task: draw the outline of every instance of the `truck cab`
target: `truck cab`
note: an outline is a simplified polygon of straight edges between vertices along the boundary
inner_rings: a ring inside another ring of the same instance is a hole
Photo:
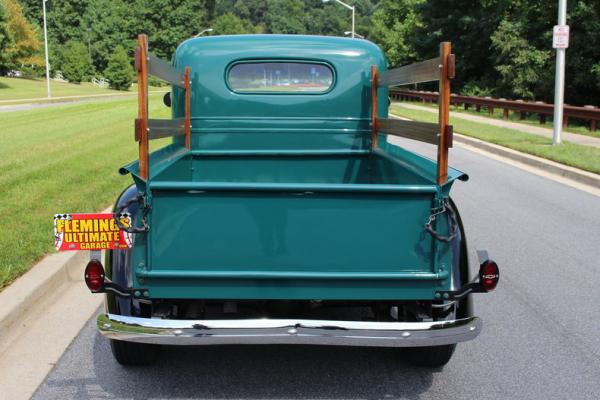
[[[390,69],[382,50],[370,41],[346,38],[291,35],[243,35],[194,38],[181,43],[169,64],[158,59],[149,50],[146,36],[140,35],[136,56],[140,104],[134,130],[140,157],[119,171],[132,177],[133,185],[124,190],[114,206],[115,219],[133,240],[132,248],[107,251],[104,261],[90,260],[85,277],[101,277],[101,284],[89,288],[106,296],[106,311],[98,317],[99,332],[110,340],[115,359],[126,366],[152,363],[162,345],[263,344],[297,344],[398,347],[410,362],[438,367],[449,362],[457,343],[475,338],[482,329],[482,320],[473,314],[471,294],[492,291],[499,280],[498,266],[484,254],[476,261],[470,254],[458,209],[449,196],[454,182],[468,180],[467,175],[448,166],[448,150],[452,145],[452,131],[448,119],[450,84],[454,68],[449,43],[441,44],[439,57],[406,67]],[[440,81],[440,120],[437,125],[388,118],[388,87],[425,81]],[[172,119],[159,121],[148,116],[147,75],[165,79],[173,85],[167,102],[172,108]],[[429,159],[387,142],[391,134],[438,145],[438,160]],[[148,140],[172,135],[172,143],[150,154]],[[131,225],[122,224],[122,215],[132,216]]]

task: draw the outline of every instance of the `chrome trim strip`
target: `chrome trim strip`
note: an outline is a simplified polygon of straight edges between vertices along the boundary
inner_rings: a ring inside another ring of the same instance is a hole
[[[157,279],[161,278],[186,279],[298,279],[324,279],[365,280],[442,280],[449,277],[449,272],[445,270],[438,273],[392,272],[371,272],[367,273],[357,272],[336,272],[292,271],[250,271],[234,270],[230,271],[208,270],[182,270],[174,268],[170,268],[162,270],[147,270],[139,268],[135,270],[138,277]],[[363,268],[368,271],[368,266]]]
[[[101,314],[97,320],[98,329],[103,336],[112,339],[144,343],[170,345],[260,344],[296,344],[395,347],[435,346],[456,343],[474,339],[482,329],[482,321],[477,316],[455,320],[431,322],[384,322],[284,319],[200,320],[173,320],[130,317],[111,314]]]

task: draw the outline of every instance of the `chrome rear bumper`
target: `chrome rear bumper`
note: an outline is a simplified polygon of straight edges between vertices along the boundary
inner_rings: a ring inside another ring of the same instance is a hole
[[[98,318],[97,323],[100,333],[107,338],[135,342],[168,345],[207,345],[230,344],[294,344],[399,347],[435,346],[461,342],[474,339],[482,329],[482,321],[476,317],[448,321],[428,322],[377,322],[293,319],[250,319],[228,320],[176,320],[141,318],[102,313]]]

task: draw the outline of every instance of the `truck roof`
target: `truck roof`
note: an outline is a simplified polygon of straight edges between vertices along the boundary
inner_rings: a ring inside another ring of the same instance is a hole
[[[286,55],[312,58],[320,56],[327,57],[331,55],[340,55],[348,57],[359,57],[370,56],[383,59],[383,53],[377,45],[367,40],[330,36],[308,35],[253,34],[248,35],[225,35],[207,36],[189,39],[181,43],[178,47],[175,54],[175,61],[191,52],[199,51],[205,55],[225,57],[237,54],[247,57],[254,55],[262,57],[265,52],[280,55],[279,51],[285,51]]]

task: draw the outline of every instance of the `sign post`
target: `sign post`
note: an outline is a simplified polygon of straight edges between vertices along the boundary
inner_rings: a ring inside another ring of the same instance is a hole
[[[558,25],[554,26],[553,33],[553,48],[557,50],[556,59],[555,84],[554,115],[553,122],[553,145],[561,144],[561,137],[563,121],[564,95],[565,67],[566,50],[569,44],[569,27],[566,23],[567,9],[567,0],[559,0],[558,13]]]

